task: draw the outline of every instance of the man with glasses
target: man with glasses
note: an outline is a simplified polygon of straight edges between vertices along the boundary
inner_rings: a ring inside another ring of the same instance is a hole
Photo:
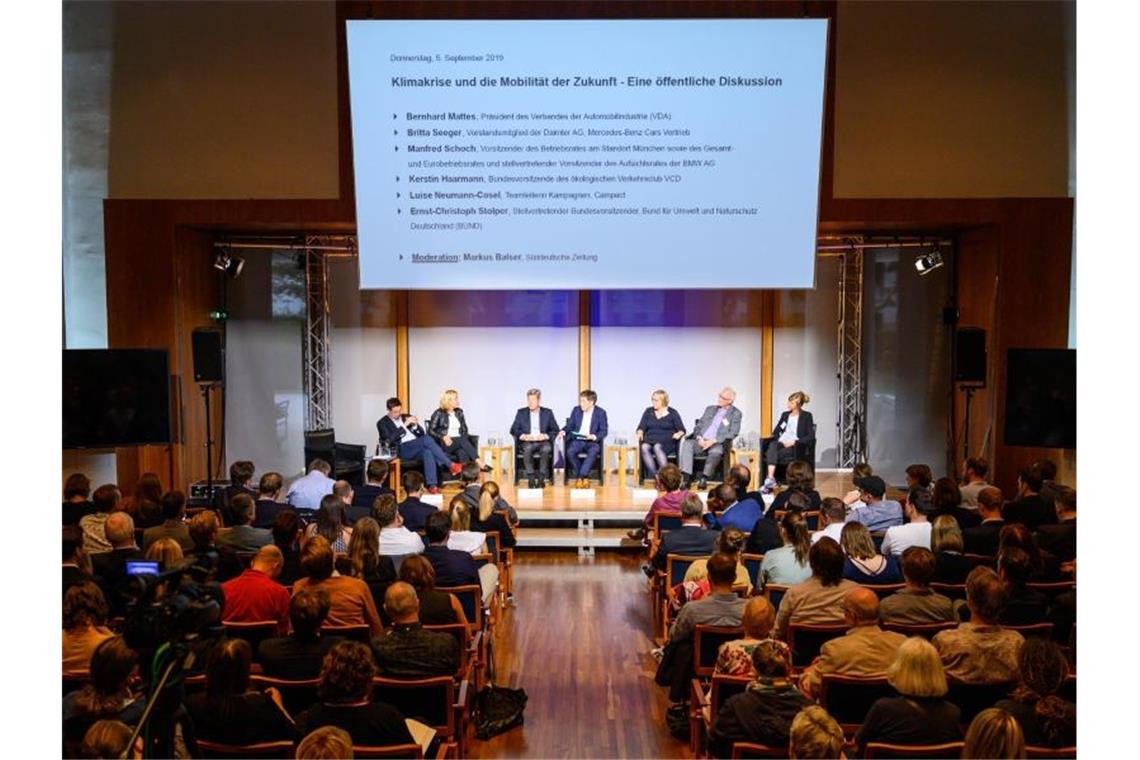
[[[685,479],[686,486],[693,476],[694,456],[697,451],[705,451],[707,456],[698,484],[699,489],[706,489],[708,479],[713,477],[723,457],[725,443],[731,441],[739,434],[742,417],[741,412],[734,404],[736,394],[734,390],[726,387],[720,391],[716,403],[707,407],[694,429],[694,434],[681,442],[679,454],[679,465]]]

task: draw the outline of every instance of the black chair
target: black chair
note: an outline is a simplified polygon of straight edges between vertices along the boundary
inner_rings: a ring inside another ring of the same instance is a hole
[[[763,554],[751,554],[746,552],[741,554],[741,561],[744,565],[748,573],[750,580],[755,588],[759,589],[761,585],[759,576],[759,572],[764,556]]]
[[[223,622],[226,637],[244,639],[249,645],[252,652],[256,653],[259,645],[262,641],[276,636],[278,623],[272,619],[267,621],[239,622],[235,621]]]
[[[320,679],[298,680],[280,679],[260,674],[254,674],[250,676],[251,686],[259,691],[263,691],[271,687],[280,692],[285,708],[292,716],[313,705],[318,700],[317,691]]]
[[[512,436],[513,445],[514,471],[514,485],[525,479],[525,465],[522,448],[525,442],[520,441],[517,436]],[[546,477],[553,481],[553,474],[555,458],[556,440],[552,438],[549,442],[551,445],[551,452],[548,467],[550,471],[546,473]]]
[[[1015,684],[1007,682],[992,684],[969,684],[952,679],[948,679],[949,690],[945,698],[959,707],[961,711],[961,721],[963,725],[967,725],[983,710],[993,706],[1000,700],[1007,696]]]
[[[864,721],[866,715],[876,700],[883,697],[892,697],[896,695],[895,689],[888,684],[886,678],[853,677],[827,673],[822,673],[819,695],[819,703],[840,725],[846,733],[855,733]]]
[[[828,641],[845,635],[849,628],[846,624],[801,624],[789,623],[787,630],[787,641],[792,653],[792,665],[796,668],[803,668],[809,665],[818,656],[823,645]]]
[[[721,645],[729,641],[743,638],[743,628],[739,626],[728,627],[699,624],[695,626],[693,637],[694,663],[694,674],[699,678],[710,678],[713,674]]]
[[[313,460],[319,458],[329,463],[333,470],[332,478],[345,480],[357,486],[362,484],[366,446],[336,442],[334,430],[332,428],[306,431],[304,435],[304,445],[305,467]]]
[[[816,463],[816,435],[817,425],[813,423],[812,428],[812,437],[810,443],[795,442],[795,452],[794,461],[804,461],[811,465],[814,470]],[[766,437],[761,440],[760,449],[760,465],[762,474],[767,471],[766,451],[768,447],[777,438],[771,437]],[[776,480],[781,483],[784,479],[788,462],[777,462],[775,472]]]
[[[245,745],[233,745],[198,739],[197,744],[201,758],[292,758],[294,754],[294,742],[290,740],[267,742]]]

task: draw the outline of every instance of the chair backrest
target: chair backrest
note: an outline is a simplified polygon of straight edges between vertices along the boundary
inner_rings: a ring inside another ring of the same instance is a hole
[[[331,467],[335,465],[335,434],[332,428],[305,431],[304,440],[305,468],[315,458],[324,459]]]
[[[797,667],[805,667],[811,663],[819,653],[823,644],[832,639],[845,635],[849,627],[845,624],[801,624],[789,623],[787,630],[787,641],[792,652],[792,666]]]
[[[475,562],[477,568],[480,568],[487,564],[497,564],[496,556],[489,552],[487,553],[483,553],[473,554],[472,557]]]
[[[963,558],[973,567],[984,566],[992,568],[996,568],[996,556],[978,554],[964,553]]]
[[[819,696],[819,703],[847,732],[853,732],[865,719],[866,714],[878,698],[895,696],[895,690],[887,683],[886,678],[852,677],[822,672]]]
[[[802,513],[807,529],[814,532],[819,529],[820,510],[809,510]]]
[[[759,587],[759,570],[765,555],[759,554],[741,553],[741,562],[745,567],[750,580],[754,587]]]
[[[1038,638],[1051,639],[1053,630],[1053,622],[1043,622],[1041,623],[1022,625],[1002,625],[1001,628],[1019,632],[1024,638]]]
[[[385,746],[373,746],[353,745],[353,758],[411,758],[415,760],[423,760],[423,750],[421,746],[415,743]]]
[[[207,741],[200,738],[197,741],[200,756],[204,758],[294,758],[294,742],[290,740],[267,742],[245,745],[233,745]]]
[[[712,626],[699,624],[695,626],[693,637],[694,673],[697,677],[706,678],[712,676],[719,651],[721,645],[728,641],[742,638],[744,634],[743,628],[739,626]]]
[[[259,674],[251,674],[250,679],[251,686],[256,689],[262,691],[271,687],[275,688],[281,693],[283,702],[288,712],[293,715],[311,706],[317,702],[317,690],[319,683],[319,679],[301,680],[290,680],[275,678]]]
[[[682,582],[686,573],[693,562],[699,559],[706,559],[708,557],[671,554],[666,555],[666,579],[667,587],[671,589]]]
[[[456,686],[454,679],[449,675],[424,679],[396,679],[377,677],[373,679],[373,702],[381,702],[396,707],[404,717],[415,719],[437,730],[440,735],[449,738],[457,734],[457,723],[454,710]]]
[[[1026,757],[1032,759],[1036,758],[1053,759],[1067,759],[1071,758],[1075,760],[1077,756],[1077,746],[1054,748],[1042,746],[1025,745]]]
[[[447,587],[436,587],[436,590],[453,594],[458,598],[463,609],[468,622],[469,630],[473,633],[482,629],[483,621],[482,591],[480,585],[471,584],[463,586]]]
[[[963,725],[968,725],[980,711],[993,706],[1000,700],[1005,698],[1015,685],[1014,683],[978,684],[965,683],[952,679],[948,679],[949,690],[945,698],[959,707],[961,711],[961,721]]]
[[[734,742],[732,749],[732,756],[733,760],[742,760],[748,758],[785,758],[789,757],[788,748],[787,746],[776,747],[748,742]]]
[[[1037,591],[1046,595],[1052,600],[1059,595],[1076,589],[1076,581],[1068,580],[1069,581],[1049,582],[1030,582],[1026,584],[1027,588]]]
[[[1077,700],[1076,674],[1072,672],[1062,685],[1058,692],[1058,696],[1075,704]]]
[[[790,587],[788,584],[776,584],[770,583],[763,586],[763,596],[768,599],[773,608],[777,611],[784,595]]]
[[[367,625],[325,625],[321,627],[321,632],[323,636],[337,636],[366,644],[370,643],[371,637],[371,628]]]
[[[485,535],[488,552],[494,559],[494,563],[498,564],[501,559],[501,541],[499,531],[487,531]]]
[[[964,742],[955,742],[933,745],[910,745],[869,742],[864,749],[864,758],[957,758],[961,756],[964,746]]]
[[[653,517],[653,529],[655,540],[660,540],[664,533],[673,530],[679,529],[682,523],[680,513],[676,514],[656,512]]]
[[[966,591],[965,584],[951,584],[936,582],[931,582],[930,586],[932,590],[951,599],[966,599]]]
[[[954,621],[946,621],[948,622],[918,624],[886,623],[882,626],[884,630],[895,632],[908,636],[920,636],[929,640],[940,631],[953,629],[958,627],[958,623]]]
[[[450,623],[452,624],[424,625],[423,629],[451,635],[456,639],[459,650],[459,665],[458,674],[466,673],[468,662],[468,657],[471,637],[471,633],[467,626],[462,623]]]
[[[881,600],[906,587],[904,583],[897,583],[895,584],[858,584],[875,592],[879,599]]]
[[[710,715],[714,717],[718,715],[721,707],[726,700],[733,696],[744,692],[752,679],[745,677],[739,677],[720,675],[716,675],[711,678],[709,694]]]
[[[258,646],[263,640],[274,637],[277,632],[277,622],[272,620],[247,622],[229,621],[222,622],[227,637],[243,639],[250,645],[252,652],[256,653]]]

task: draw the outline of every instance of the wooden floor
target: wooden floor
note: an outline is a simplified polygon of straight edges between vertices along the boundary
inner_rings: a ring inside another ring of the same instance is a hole
[[[664,713],[668,706],[667,692],[652,682],[656,664],[649,652],[653,646],[645,576],[640,572],[640,555],[601,552],[594,560],[581,560],[572,552],[516,552],[515,605],[506,612],[498,628],[495,641],[498,684],[526,690],[529,698],[524,725],[485,742],[470,740],[468,755],[480,758],[691,758],[687,744],[673,739],[665,727]]]

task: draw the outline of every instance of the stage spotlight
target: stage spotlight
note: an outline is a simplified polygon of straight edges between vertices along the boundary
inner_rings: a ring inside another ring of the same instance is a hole
[[[916,270],[920,276],[927,274],[942,266],[944,262],[941,252],[937,249],[933,249],[929,252],[921,255],[916,258],[914,264]]]
[[[221,249],[216,254],[214,264],[214,268],[229,275],[233,279],[237,279],[241,274],[245,263],[243,258],[233,255],[226,249]]]

